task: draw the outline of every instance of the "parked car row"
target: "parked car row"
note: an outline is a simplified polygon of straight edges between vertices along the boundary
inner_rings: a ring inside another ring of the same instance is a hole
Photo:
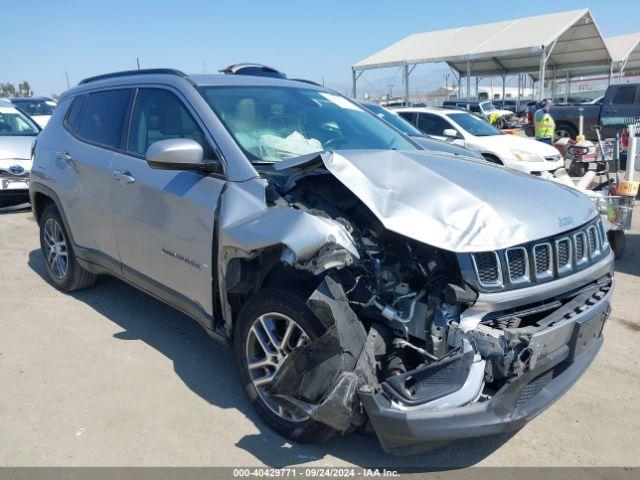
[[[17,108],[13,103],[0,99],[0,207],[27,202],[28,198],[29,175],[32,163],[31,156],[31,150],[34,139],[39,133],[41,129],[34,121]]]
[[[529,138],[505,134],[493,126],[468,112],[455,109],[419,107],[403,107],[395,110],[399,115],[419,129],[423,133],[439,140],[447,140],[451,143],[479,153],[488,161],[528,173],[539,174],[556,170],[564,165],[562,157],[556,148]]]
[[[62,95],[50,121],[35,142],[29,190],[48,278],[58,289],[68,292],[91,286],[99,274],[114,275],[193,317],[212,336],[233,347],[242,388],[261,418],[282,435],[301,442],[314,442],[370,426],[386,451],[401,454],[414,453],[436,443],[517,430],[557,400],[582,375],[600,349],[613,287],[613,256],[595,204],[579,192],[527,174],[548,169],[557,163],[552,147],[504,134],[461,109],[399,109],[396,114],[354,101],[313,83],[289,80],[260,68],[233,68],[223,75],[191,75],[164,69],[122,72],[89,78]],[[17,115],[24,135],[35,135],[37,127],[13,107],[6,107],[6,115]]]

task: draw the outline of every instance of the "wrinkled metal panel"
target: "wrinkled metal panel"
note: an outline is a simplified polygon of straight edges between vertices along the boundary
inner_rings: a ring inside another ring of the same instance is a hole
[[[387,229],[433,246],[455,252],[491,251],[554,235],[587,222],[597,215],[594,205],[586,196],[572,189],[500,166],[491,165],[471,159],[446,157],[419,151],[345,151],[322,155],[326,168],[359,198],[371,210]]]

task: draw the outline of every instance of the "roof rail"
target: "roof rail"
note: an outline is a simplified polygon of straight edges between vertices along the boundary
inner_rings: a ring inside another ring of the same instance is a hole
[[[78,85],[83,85],[92,82],[106,79],[137,75],[150,74],[162,74],[173,75],[188,79],[188,75],[181,71],[175,69],[163,68],[155,68],[153,69],[149,69],[133,70],[109,73],[86,78],[80,81]]]

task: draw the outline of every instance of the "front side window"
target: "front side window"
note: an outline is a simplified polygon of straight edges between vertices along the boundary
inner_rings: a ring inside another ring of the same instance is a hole
[[[486,122],[471,114],[460,112],[462,113],[453,113],[446,115],[464,130],[470,134],[476,136],[486,136],[501,135],[502,132]]]
[[[424,113],[420,113],[418,117],[418,128],[423,132],[430,135],[439,136],[444,136],[444,130],[452,128],[452,126],[444,119],[436,115]]]
[[[117,90],[103,91],[89,94],[81,113],[77,128],[77,133],[81,138],[94,143],[114,148],[121,149],[123,144],[123,137],[126,114],[128,109],[131,92],[130,88]]]
[[[496,108],[492,102],[488,101],[480,104],[481,109],[484,111],[495,110]]]
[[[204,134],[185,106],[175,94],[164,89],[140,89],[133,109],[128,145],[128,151],[141,155],[145,155],[148,148],[152,143],[163,140],[182,138],[192,139],[197,142],[203,147],[205,159],[210,159],[214,157],[213,152]]]
[[[0,136],[33,136],[38,135],[39,131],[38,127],[24,114],[15,108],[0,106]]]
[[[400,133],[342,96],[330,92],[301,87],[241,86],[237,87],[201,87],[200,90],[204,98],[251,161],[256,162],[275,162],[304,155],[328,150],[375,149],[402,149],[412,150],[417,148]]]

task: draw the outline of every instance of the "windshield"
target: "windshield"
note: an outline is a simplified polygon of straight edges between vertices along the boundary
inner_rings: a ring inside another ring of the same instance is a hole
[[[32,101],[14,101],[17,107],[30,116],[43,115],[53,115],[53,108],[50,101],[48,102],[44,100],[34,100]]]
[[[422,137],[423,133],[416,128],[397,114],[388,110],[383,107],[376,104],[366,104],[362,106],[380,118],[386,121],[407,135],[412,136],[417,136]]]
[[[482,102],[480,105],[483,111],[493,110],[497,109],[496,108],[492,102],[488,101],[486,102]]]
[[[380,149],[413,150],[417,148],[401,134],[345,98],[330,92],[304,88],[263,86],[240,86],[236,87],[200,87],[201,94],[252,162],[276,162],[290,158],[327,150]]]
[[[25,115],[13,107],[0,107],[0,136],[36,136],[39,132],[38,127]]]
[[[460,126],[464,130],[470,134],[476,136],[486,136],[501,135],[502,132],[483,120],[473,115],[466,113],[453,113],[446,115],[452,120]]]

